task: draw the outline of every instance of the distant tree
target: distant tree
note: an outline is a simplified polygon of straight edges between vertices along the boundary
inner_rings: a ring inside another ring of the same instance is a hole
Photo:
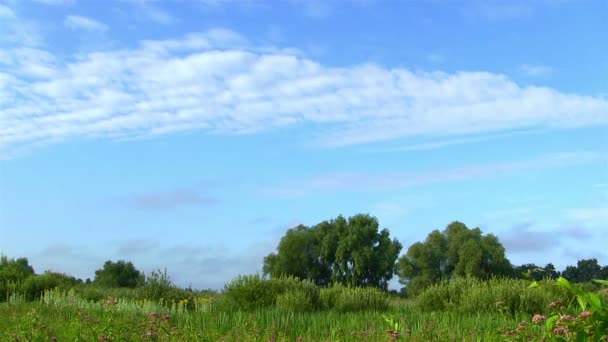
[[[436,230],[430,233],[424,242],[418,242],[410,246],[406,254],[399,259],[396,267],[401,283],[407,286],[407,293],[411,295],[418,293],[424,288],[441,280],[461,276],[471,276],[485,279],[494,276],[506,276],[513,273],[512,266],[506,257],[504,248],[496,236],[491,234],[483,235],[479,228],[470,229],[460,222],[451,222],[443,232]]]
[[[302,225],[289,229],[280,242],[276,253],[272,253],[264,258],[264,273],[273,277],[284,275],[290,275],[305,279],[309,279],[321,286],[325,286],[333,282],[356,286],[371,286],[387,289],[388,281],[392,278],[395,262],[401,249],[401,245],[398,241],[390,239],[390,235],[387,229],[379,230],[379,225],[377,219],[369,215],[358,214],[347,219],[339,215],[336,219],[322,222],[312,227],[307,227]]]
[[[608,280],[608,265],[603,267],[602,267],[598,275],[598,277],[599,279]]]
[[[514,271],[515,277],[521,279],[527,279],[534,280],[538,281],[544,278],[548,277],[544,269],[533,263],[529,263],[514,267]]]
[[[568,265],[562,273],[562,277],[566,278],[567,279],[571,282],[579,282],[579,274],[578,269],[576,266]]]
[[[594,259],[582,259],[577,262],[578,275],[577,282],[589,282],[593,279],[599,278],[601,267],[598,263],[597,259],[593,258]]]
[[[104,264],[102,269],[95,271],[94,283],[104,287],[124,287],[133,288],[143,283],[144,279],[144,275],[134,267],[133,263],[120,260],[116,262],[106,261]]]
[[[11,282],[17,283],[23,281],[29,277],[35,274],[33,267],[29,265],[28,258],[17,258],[19,259],[9,258],[4,255],[0,255],[0,282],[10,283]]]
[[[543,269],[545,273],[545,276],[551,279],[557,279],[560,275],[558,271],[557,271],[555,267],[552,263],[548,263]]]

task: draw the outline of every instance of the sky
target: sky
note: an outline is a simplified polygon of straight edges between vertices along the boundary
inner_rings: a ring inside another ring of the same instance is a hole
[[[48,270],[65,272],[84,279],[93,277],[105,260],[131,260],[143,272],[166,268],[173,281],[182,286],[219,289],[236,275],[260,272],[264,256],[274,251],[285,230],[299,224],[311,225],[343,215],[370,213],[406,248],[455,220],[498,236],[513,264],[553,262],[559,270],[584,258],[596,258],[603,266],[608,264],[608,7],[606,0],[469,1],[415,0],[389,1],[133,0],[0,0],[0,252],[11,257],[27,257],[37,272]]]

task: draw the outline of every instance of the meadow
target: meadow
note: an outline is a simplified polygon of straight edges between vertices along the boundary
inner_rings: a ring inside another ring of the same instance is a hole
[[[26,294],[9,293],[6,302],[0,304],[0,341],[570,341],[608,341],[608,295],[605,281],[584,287],[571,285],[565,278],[535,282],[512,279],[481,280],[470,278],[462,278],[433,285],[413,299],[404,299],[373,288],[351,288],[338,285],[320,289],[312,283],[294,278],[265,279],[259,276],[241,276],[229,283],[218,293],[180,289],[168,284],[156,288],[102,289],[83,284],[72,288],[57,288],[41,292],[35,299],[29,301]]]

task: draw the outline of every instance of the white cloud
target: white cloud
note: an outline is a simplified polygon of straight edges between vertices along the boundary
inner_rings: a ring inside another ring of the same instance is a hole
[[[65,26],[71,29],[80,29],[88,31],[92,31],[101,32],[108,30],[108,26],[104,24],[93,19],[87,17],[74,15],[70,15],[65,18],[64,23]]]
[[[532,77],[542,77],[551,75],[553,73],[553,69],[551,67],[543,65],[534,65],[524,64],[519,67],[522,73],[523,73],[527,76]]]
[[[160,135],[193,130],[215,134],[244,134],[300,124],[312,124],[319,129],[309,137],[314,145],[337,146],[374,142],[412,136],[439,137],[460,134],[486,134],[500,131],[536,128],[593,126],[608,124],[608,99],[565,93],[546,87],[521,86],[504,75],[486,72],[430,73],[370,65],[357,65],[337,68],[325,66],[296,52],[269,47],[253,47],[240,35],[229,30],[215,29],[202,33],[190,34],[179,39],[143,41],[137,48],[91,52],[62,59],[39,48],[31,59],[20,58],[23,48],[17,40],[4,53],[4,58],[13,64],[0,72],[0,152],[35,143],[42,144],[46,141],[91,137],[123,138]],[[103,29],[105,25],[80,17],[65,20],[78,28]]]

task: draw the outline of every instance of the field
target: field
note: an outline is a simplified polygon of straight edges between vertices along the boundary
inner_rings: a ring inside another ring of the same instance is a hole
[[[101,300],[86,299],[86,292],[75,290],[48,290],[36,301],[26,301],[23,296],[12,295],[6,303],[0,304],[0,341],[299,341],[484,341],[539,340],[547,331],[552,311],[557,310],[560,318],[570,313],[573,321],[562,325],[571,329],[565,334],[555,334],[560,322],[554,321],[548,340],[574,340],[576,329],[587,329],[587,336],[596,328],[608,335],[606,321],[601,326],[601,314],[605,315],[607,296],[603,291],[578,293],[601,298],[600,310],[595,310],[595,304],[589,303],[583,308],[576,299],[576,293],[547,282],[536,288],[523,281],[505,280],[482,281],[467,279],[440,284],[431,288],[414,300],[408,300],[362,289],[335,288],[322,290],[312,300],[316,306],[307,307],[296,299],[289,301],[284,298],[302,298],[297,294],[308,288],[291,279],[282,282],[263,281],[247,278],[233,281],[222,294],[201,296],[195,295],[179,301],[161,299],[153,300],[130,298],[125,299],[109,296]],[[582,340],[607,340],[596,332],[593,338]],[[593,316],[587,317],[582,309],[593,309]],[[134,297],[134,293],[125,293],[123,297]],[[555,300],[560,300],[560,307],[555,308]],[[544,314],[533,318],[532,313]],[[312,298],[305,298],[309,304]]]

